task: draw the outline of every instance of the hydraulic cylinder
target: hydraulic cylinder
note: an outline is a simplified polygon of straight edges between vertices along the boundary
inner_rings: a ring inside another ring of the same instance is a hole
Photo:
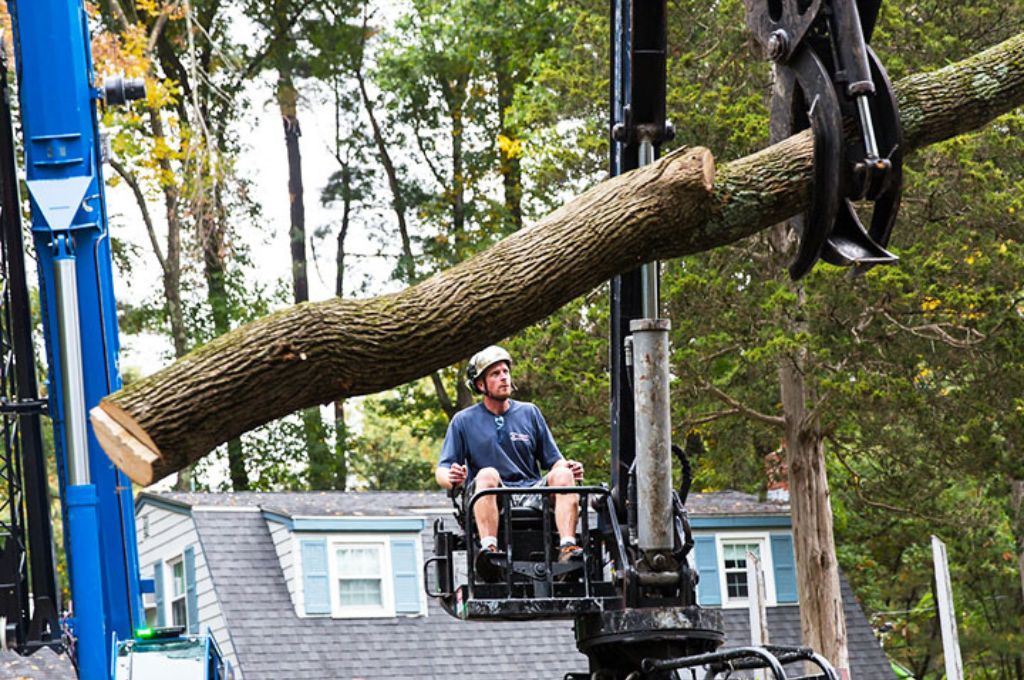
[[[673,547],[673,520],[671,430],[669,407],[669,371],[668,366],[670,321],[663,319],[635,319],[630,324],[633,341],[633,364],[636,442],[636,470],[638,547],[646,553],[671,551]]]

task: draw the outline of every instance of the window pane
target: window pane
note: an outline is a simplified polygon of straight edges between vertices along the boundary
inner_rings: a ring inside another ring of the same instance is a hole
[[[731,598],[744,598],[748,596],[748,590],[747,577],[745,572],[737,572],[733,573],[727,573],[726,576],[728,595]]]
[[[746,562],[746,553],[749,552],[760,558],[760,545],[756,543],[750,544],[726,544],[723,546],[724,550],[724,557],[727,563],[731,560],[736,562],[745,568]]]
[[[184,565],[182,561],[178,561],[172,565],[172,580],[173,596],[179,596],[185,594],[185,588]]]
[[[383,606],[381,583],[380,579],[341,579],[339,583],[340,602],[342,606]]]
[[[187,626],[187,611],[184,597],[172,602],[172,625],[177,626]]]
[[[760,543],[723,543],[723,563],[726,580],[727,597],[731,599],[743,599],[749,597],[749,584],[747,576],[747,556],[748,552],[760,557]]]
[[[379,579],[381,575],[381,546],[345,546],[338,548],[336,553],[339,575],[343,578],[374,578]]]

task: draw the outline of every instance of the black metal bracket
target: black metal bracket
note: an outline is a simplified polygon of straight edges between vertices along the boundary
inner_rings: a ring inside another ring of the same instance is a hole
[[[13,401],[0,397],[0,414],[5,415],[27,416],[40,415],[48,415],[48,401],[41,399],[24,399]]]
[[[838,680],[838,674],[828,661],[809,648],[771,645],[725,649],[709,653],[666,659],[644,659],[640,666],[645,673],[651,673],[689,668],[706,667],[708,671],[705,677],[709,679],[718,677],[722,673],[726,673],[726,679],[735,671],[758,669],[769,669],[774,680],[787,680],[784,666],[803,661],[813,664],[821,671],[820,675],[813,676],[813,680]]]

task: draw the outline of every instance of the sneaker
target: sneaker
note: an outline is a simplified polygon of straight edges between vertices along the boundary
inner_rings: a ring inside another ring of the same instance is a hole
[[[568,544],[561,547],[557,561],[560,564],[566,564],[576,562],[581,562],[583,559],[583,549],[577,545],[573,544]]]
[[[474,563],[474,569],[476,577],[487,583],[494,583],[500,580],[502,573],[500,565],[496,561],[498,554],[497,547],[492,545],[481,549],[477,552]]]

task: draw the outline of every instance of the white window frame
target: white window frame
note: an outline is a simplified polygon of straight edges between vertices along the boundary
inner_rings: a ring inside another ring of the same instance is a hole
[[[352,618],[396,618],[394,595],[393,568],[391,559],[390,536],[385,534],[360,533],[334,535],[327,537],[328,557],[328,568],[331,603],[331,618],[345,619]],[[342,606],[340,600],[340,569],[337,563],[337,548],[357,545],[366,545],[379,547],[381,554],[381,584],[382,604],[378,606]]]
[[[761,565],[765,578],[765,592],[766,606],[776,606],[776,592],[774,580],[774,570],[771,552],[770,534],[766,532],[743,532],[741,533],[720,533],[716,535],[717,564],[722,608],[745,608],[749,606],[749,597],[733,598],[729,596],[728,591],[725,568],[725,546],[735,544],[757,544],[759,548]],[[748,583],[748,592],[752,589]]]
[[[168,579],[165,585],[165,599],[167,610],[166,625],[170,626],[183,625],[187,631],[189,625],[188,616],[188,575],[185,569],[184,555],[182,554],[166,562]],[[180,600],[184,606],[184,623],[174,623],[174,604]],[[179,596],[175,594],[175,581],[174,568],[180,564],[182,571],[182,592]]]

